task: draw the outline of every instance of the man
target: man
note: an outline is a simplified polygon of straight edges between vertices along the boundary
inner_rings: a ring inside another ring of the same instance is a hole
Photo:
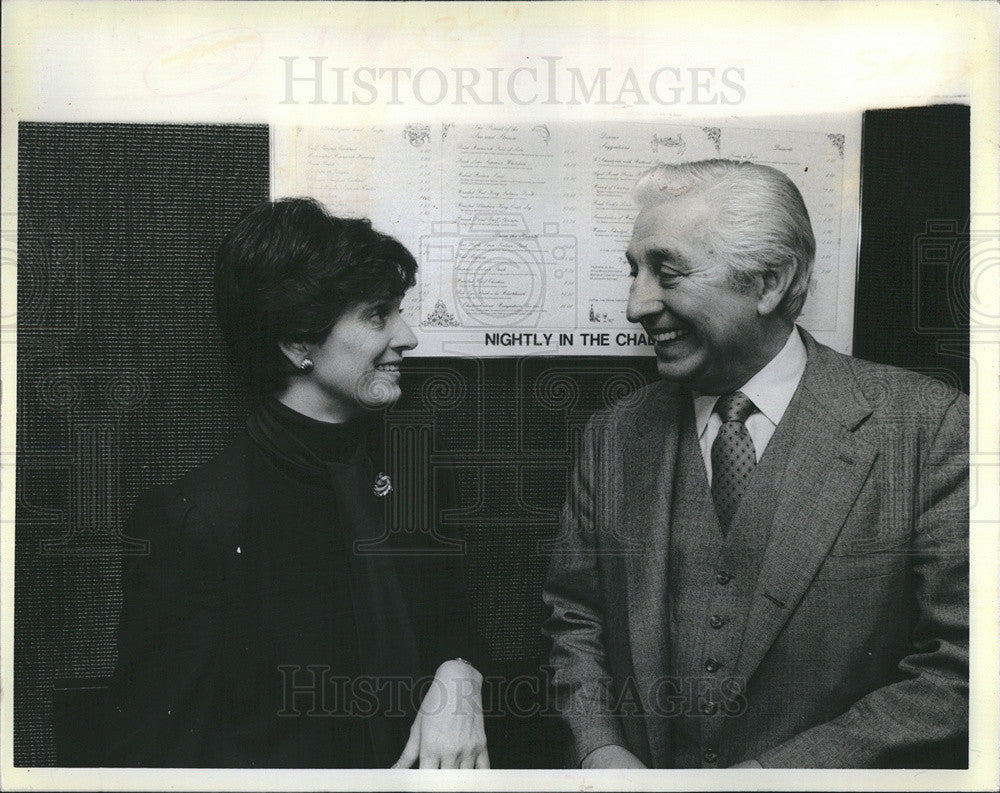
[[[967,397],[923,376],[837,354],[794,325],[807,295],[815,244],[806,208],[792,181],[772,167],[715,160],[657,168],[642,177],[636,191],[641,208],[627,254],[633,274],[627,313],[654,341],[660,380],[590,422],[562,518],[562,531],[545,586],[555,701],[574,738],[576,762],[584,767],[852,767],[964,765],[968,726]]]

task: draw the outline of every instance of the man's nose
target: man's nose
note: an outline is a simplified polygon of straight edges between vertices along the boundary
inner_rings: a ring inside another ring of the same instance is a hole
[[[659,313],[663,310],[663,304],[659,297],[657,286],[647,274],[640,270],[636,275],[631,284],[627,306],[627,318],[629,322],[638,323],[648,316]]]

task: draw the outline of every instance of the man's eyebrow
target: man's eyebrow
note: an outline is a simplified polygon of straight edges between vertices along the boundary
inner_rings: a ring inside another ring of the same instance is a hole
[[[653,248],[646,251],[646,259],[652,263],[661,264],[665,263],[685,268],[686,260],[676,249],[665,247]]]

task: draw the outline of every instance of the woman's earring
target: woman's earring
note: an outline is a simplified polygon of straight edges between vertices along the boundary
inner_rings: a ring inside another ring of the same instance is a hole
[[[301,372],[306,373],[311,372],[314,366],[313,361],[309,358],[305,358],[299,363],[298,367]]]

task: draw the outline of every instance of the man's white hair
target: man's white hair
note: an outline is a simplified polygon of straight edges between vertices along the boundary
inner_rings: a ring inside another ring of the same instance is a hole
[[[807,211],[799,190],[783,172],[767,166],[745,161],[715,159],[671,165],[661,163],[640,176],[632,196],[641,209],[647,209],[685,197],[696,196],[704,200],[714,213],[707,234],[720,261],[726,264],[735,283],[747,287],[759,276],[772,272],[780,273],[792,267],[793,277],[778,309],[784,318],[793,322],[800,314],[807,296],[815,255],[815,239]]]

